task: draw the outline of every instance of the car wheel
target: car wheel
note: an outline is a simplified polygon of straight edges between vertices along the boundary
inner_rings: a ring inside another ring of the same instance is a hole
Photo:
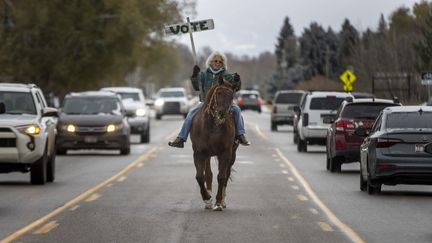
[[[329,153],[327,147],[326,148],[326,170],[329,171],[330,169],[330,158]]]
[[[140,139],[141,143],[149,143],[150,139],[150,128],[148,128],[146,133],[141,134],[141,135]]]
[[[47,165],[47,181],[49,182],[53,182],[55,179],[55,165],[56,155],[54,152],[49,159]]]
[[[31,184],[35,184],[42,185],[46,183],[47,179],[47,169],[48,157],[46,149],[45,150],[45,151],[41,158],[36,161],[31,167],[30,174],[30,178]]]
[[[67,151],[66,149],[58,148],[56,150],[56,154],[59,155],[65,155]]]
[[[156,114],[156,119],[159,120],[162,118],[162,115],[158,114]]]
[[[297,151],[300,152],[307,152],[307,142],[306,140],[302,140],[300,137],[297,144]]]
[[[122,155],[126,155],[130,154],[130,146],[126,146],[128,147],[122,148],[120,150],[120,154]]]
[[[298,144],[299,138],[298,133],[295,131],[294,130],[293,137],[293,142],[294,144]]]
[[[377,183],[374,183],[368,174],[367,184],[366,182],[366,188],[369,195],[375,194],[379,194],[381,191],[381,184]]]
[[[330,160],[330,171],[333,172],[341,172],[341,165],[342,163],[341,158],[337,157],[331,157],[329,158]]]
[[[362,175],[362,173],[360,170],[360,189],[361,191],[365,191],[367,186],[367,181],[365,181]]]
[[[275,122],[271,122],[271,131],[277,131],[277,124]]]

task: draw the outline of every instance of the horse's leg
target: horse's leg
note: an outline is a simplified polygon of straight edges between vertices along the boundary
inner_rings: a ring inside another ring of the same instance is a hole
[[[227,169],[227,178],[225,182],[224,189],[223,187],[223,192],[222,207],[225,208],[226,208],[226,201],[225,203],[226,195],[226,190],[228,182],[229,181],[231,177],[232,167],[235,161],[236,157],[236,151],[239,145],[238,141],[236,141],[233,146],[233,151],[232,149],[231,157],[229,165]]]
[[[211,158],[210,158],[205,161],[205,182],[206,188],[209,194],[211,195],[212,193],[212,184],[213,174],[211,168]]]
[[[207,202],[211,200],[211,197],[207,191],[205,185],[205,175],[204,177],[205,164],[206,158],[196,153],[194,153],[194,162],[196,169],[196,179],[200,188],[201,195],[204,202],[206,205],[209,203]]]
[[[215,211],[222,211],[222,203],[224,188],[226,183],[227,177],[227,171],[229,164],[231,156],[231,151],[227,151],[220,155],[218,157],[218,169],[219,169],[217,178],[218,182],[218,189],[216,197],[216,203],[214,208],[212,209]]]
[[[205,209],[212,209],[213,207],[211,196],[212,194],[212,183],[213,175],[211,169],[211,157],[207,158],[204,163],[205,167],[204,170],[205,184],[207,192],[210,195],[210,199],[206,200],[204,200],[205,205]]]

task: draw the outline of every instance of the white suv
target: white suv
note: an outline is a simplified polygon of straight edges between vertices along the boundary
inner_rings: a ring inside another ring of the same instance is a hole
[[[156,119],[159,120],[161,119],[163,115],[173,115],[177,114],[186,117],[189,111],[189,102],[187,94],[185,88],[179,87],[174,87],[172,88],[163,88],[158,91],[156,100],[155,101]]]
[[[148,108],[146,104],[145,97],[143,93],[142,89],[131,87],[106,87],[101,89],[103,91],[108,91],[113,92],[117,94],[121,97],[124,108],[125,107],[127,119],[131,129],[131,134],[140,134],[141,143],[150,143],[150,113]]]
[[[56,134],[57,134],[56,126],[58,114],[57,109],[48,107],[42,92],[35,84],[28,84],[3,83],[0,86],[0,173],[19,172],[30,172],[30,180],[32,184],[45,184],[46,181],[50,182],[54,181],[55,175],[55,156],[56,152],[55,145]]]
[[[336,111],[344,100],[348,97],[354,98],[350,93],[323,91],[315,91],[307,94],[302,100],[300,107],[296,107],[296,109],[300,114],[296,123],[296,127],[294,136],[298,138],[297,149],[300,152],[307,152],[307,144],[314,144],[325,145],[327,132],[330,125],[323,122],[325,117],[335,117]]]

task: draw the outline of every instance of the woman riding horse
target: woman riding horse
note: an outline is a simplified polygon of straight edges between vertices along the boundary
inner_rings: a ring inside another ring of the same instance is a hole
[[[222,74],[224,80],[228,81],[234,85],[240,87],[240,77],[236,72],[234,75],[228,74],[227,67],[227,59],[225,55],[215,50],[208,58],[206,64],[207,64],[207,68],[205,72],[200,72],[200,68],[195,64],[191,78],[193,87],[196,91],[200,91],[200,102],[195,107],[191,109],[189,113],[185,119],[180,132],[175,140],[168,142],[169,146],[183,148],[188,136],[193,118],[202,107],[208,92],[210,88],[219,81],[215,78]],[[235,134],[240,144],[247,146],[250,145],[245,136],[245,130],[240,108],[235,104],[231,104],[231,110],[234,116],[236,132]]]

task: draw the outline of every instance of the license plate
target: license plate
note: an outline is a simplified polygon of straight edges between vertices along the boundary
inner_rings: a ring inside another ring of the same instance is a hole
[[[425,144],[415,144],[415,152],[424,152],[425,148]]]
[[[84,139],[85,142],[88,143],[96,143],[97,141],[97,137],[90,136],[86,136]]]

